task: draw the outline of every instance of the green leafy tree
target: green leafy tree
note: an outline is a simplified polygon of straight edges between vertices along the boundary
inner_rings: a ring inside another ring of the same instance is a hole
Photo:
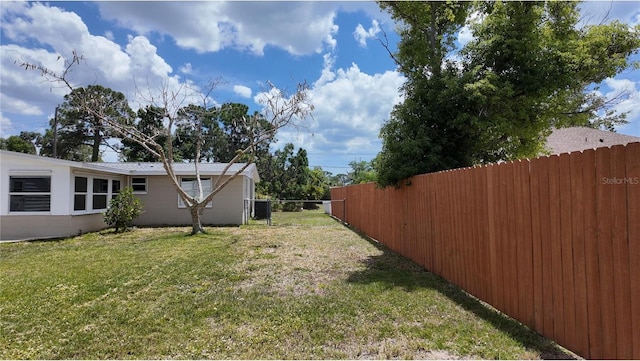
[[[626,25],[616,22],[578,29],[579,14],[577,2],[495,2],[484,5],[485,19],[473,27],[475,38],[462,52],[465,62],[465,77],[470,106],[481,128],[481,149],[473,160],[486,161],[509,160],[535,156],[541,152],[546,138],[552,128],[570,125],[601,126],[611,129],[617,124],[625,122],[625,115],[605,111],[601,117],[600,112],[607,103],[603,97],[587,90],[589,84],[597,84],[630,66],[629,57],[640,48],[640,26],[635,31]]]
[[[347,175],[342,173],[335,175],[329,173],[328,177],[329,179],[329,185],[334,187],[338,187],[342,186],[350,184],[349,183],[349,179]]]
[[[28,132],[22,131],[19,136],[13,135],[5,139],[0,137],[0,149],[29,154],[37,154],[36,145],[40,142],[42,137],[39,133],[33,132]]]
[[[330,186],[329,179],[327,173],[320,168],[316,167],[309,171],[308,182],[304,193],[305,195],[304,199],[311,200],[323,200],[330,199]]]
[[[226,103],[220,106],[206,109],[200,106],[189,105],[183,108],[179,114],[182,120],[176,131],[174,142],[174,154],[180,154],[183,160],[193,161],[196,145],[199,137],[201,145],[200,161],[213,162],[211,161],[225,162],[235,157],[238,149],[243,149],[251,144],[252,132],[270,133],[271,125],[264,116],[256,112],[252,115],[248,114],[249,106],[238,103]],[[269,146],[273,139],[267,139],[263,142],[255,145],[253,156],[260,172],[262,173],[263,160],[269,155]],[[254,119],[254,128],[249,128],[246,123],[246,119]],[[193,124],[200,124],[198,129]]]
[[[221,130],[214,118],[215,108],[207,108],[203,106],[191,104],[178,110],[177,127],[174,138],[174,155],[178,154],[183,160],[193,162],[198,155],[198,161],[211,162],[215,160],[215,150],[221,140]]]
[[[380,2],[381,7],[390,13],[398,25],[398,32],[401,37],[396,53],[389,52],[407,79],[401,90],[405,95],[404,102],[395,106],[390,119],[382,126],[380,134],[384,145],[376,161],[377,181],[381,186],[396,185],[403,179],[412,175],[465,165],[469,163],[468,149],[475,132],[459,107],[466,107],[459,94],[463,84],[459,76],[456,64],[444,60],[455,48],[455,36],[464,24],[471,5],[466,2]],[[468,144],[457,144],[462,140]]]
[[[59,106],[57,127],[58,137],[57,151],[58,157],[63,159],[85,161],[78,155],[83,155],[87,152],[83,148],[90,147],[91,151],[90,161],[96,162],[100,160],[100,146],[112,147],[107,140],[118,135],[109,128],[109,123],[132,124],[134,117],[134,113],[129,107],[125,96],[121,93],[99,85],[91,85],[86,87],[76,88],[64,97],[65,101]],[[43,155],[53,156],[53,140],[43,148]],[[51,125],[53,132],[55,123],[52,119]]]
[[[269,162],[269,172],[262,175],[262,180],[260,186],[260,192],[275,198],[280,199],[298,200],[306,198],[306,189],[309,179],[309,173],[307,153],[305,149],[300,148],[294,155],[294,145],[288,142],[283,149],[275,151]]]
[[[242,149],[249,145],[251,141],[251,135],[244,123],[243,119],[252,118],[256,118],[256,127],[262,132],[269,133],[272,129],[272,125],[260,114],[256,112],[250,116],[248,106],[240,103],[225,103],[215,110],[215,119],[220,126],[222,132],[215,148],[215,157],[220,160],[231,159],[235,154],[237,149]],[[274,137],[256,145],[254,153],[259,171],[261,165],[260,160],[268,155],[270,144],[274,141]]]
[[[166,112],[162,108],[149,105],[138,110],[134,126],[139,132],[146,134],[156,139],[158,143],[166,145],[168,138],[164,128],[163,120]],[[137,161],[144,162],[154,162],[158,161],[157,157],[146,150],[143,146],[129,138],[122,138],[122,149],[121,154],[124,161],[133,162]],[[178,153],[174,153],[174,160],[178,161],[181,160]]]
[[[57,158],[82,162],[90,162],[92,158],[92,146],[85,144],[78,144],[73,137],[58,137],[56,149],[57,154]],[[54,138],[53,129],[47,129],[42,138],[42,146],[40,150],[40,156],[54,157]],[[99,156],[97,161],[101,161],[101,157]]]
[[[587,89],[589,85],[613,76],[630,65],[628,57],[640,48],[640,27],[633,28],[616,22],[578,29],[577,2],[497,2],[466,3],[434,2],[381,3],[381,7],[389,11],[398,24],[401,37],[397,52],[391,54],[407,78],[402,90],[406,96],[404,102],[396,106],[381,130],[383,148],[376,164],[380,186],[399,185],[403,179],[417,174],[490,162],[536,156],[543,148],[544,142],[553,127],[572,125],[600,126],[610,128],[624,120],[624,115],[611,112],[610,102]],[[462,49],[456,50],[451,42],[471,10],[477,12],[476,21],[470,26],[475,38]]]
[[[349,184],[358,184],[371,182],[375,182],[377,178],[376,172],[373,166],[373,162],[361,161],[353,161],[349,163],[351,170],[347,175]]]
[[[136,198],[131,187],[126,187],[115,197],[111,201],[108,209],[104,214],[104,222],[110,226],[115,228],[115,232],[125,231],[132,226],[134,220],[141,214],[143,209],[140,200]]]
[[[38,132],[28,131],[21,131],[19,135],[20,138],[30,143],[32,146],[31,150],[34,152],[30,154],[37,154],[37,148],[41,147],[43,138],[42,134]]]

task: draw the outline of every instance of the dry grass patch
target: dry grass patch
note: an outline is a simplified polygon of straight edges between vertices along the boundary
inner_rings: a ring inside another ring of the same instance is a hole
[[[237,266],[239,271],[247,273],[247,277],[239,286],[244,289],[250,288],[266,293],[273,293],[284,296],[322,295],[333,282],[345,282],[352,273],[367,268],[362,264],[369,256],[379,251],[362,240],[352,232],[339,226],[319,226],[313,227],[297,225],[293,226],[273,227],[266,229],[238,229],[231,232],[237,235],[242,235],[245,251],[243,259]]]

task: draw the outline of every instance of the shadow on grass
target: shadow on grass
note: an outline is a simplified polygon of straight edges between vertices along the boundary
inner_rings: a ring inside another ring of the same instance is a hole
[[[369,283],[377,283],[382,284],[390,288],[399,287],[408,292],[426,288],[434,290],[445,296],[463,308],[491,324],[496,328],[508,334],[527,349],[538,351],[542,359],[576,359],[575,355],[568,352],[552,341],[547,339],[516,320],[502,313],[471,295],[443,278],[430,272],[414,262],[402,256],[358,231],[349,227],[382,252],[381,255],[370,257],[363,262],[368,266],[365,270],[353,273],[348,277],[348,282],[364,284]]]

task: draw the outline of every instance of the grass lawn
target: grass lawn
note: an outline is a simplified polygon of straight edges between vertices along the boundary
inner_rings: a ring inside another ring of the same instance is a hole
[[[115,234],[105,231],[58,241],[0,244],[0,359],[335,359],[500,358],[521,359],[571,356],[553,344],[516,322],[494,311],[443,280],[379,245],[367,240],[320,212],[306,211],[299,213],[275,213],[273,227],[257,223],[240,227],[209,228],[206,235],[188,236],[189,228],[138,229],[124,234]]]

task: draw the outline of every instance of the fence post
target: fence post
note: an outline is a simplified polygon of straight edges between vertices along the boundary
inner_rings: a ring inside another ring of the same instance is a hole
[[[343,198],[343,215],[342,220],[344,223],[348,223],[346,219],[346,207],[347,201],[346,203],[346,198]]]

